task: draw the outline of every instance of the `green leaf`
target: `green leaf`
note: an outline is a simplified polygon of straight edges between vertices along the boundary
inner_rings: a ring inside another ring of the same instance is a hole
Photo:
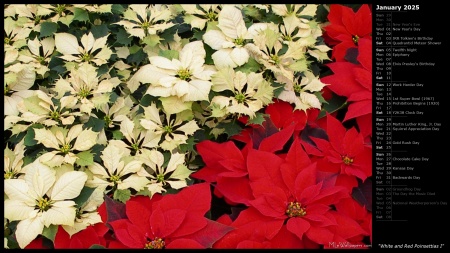
[[[247,125],[252,124],[262,125],[262,123],[266,120],[265,117],[265,116],[269,117],[271,115],[260,113],[256,112],[258,113],[255,113],[255,117],[252,118],[248,120],[248,121]]]
[[[170,59],[168,60],[172,60],[173,58],[177,59],[179,58],[179,54],[178,51],[174,50],[162,50],[159,52],[159,56],[161,56]]]
[[[326,103],[322,104],[322,109],[318,116],[318,119],[324,117],[326,114],[326,112],[330,113],[330,114],[346,106],[347,104],[346,99],[347,98],[343,96],[339,96],[333,93],[333,95],[331,99]]]
[[[121,131],[120,130],[116,130],[112,132],[113,135],[113,139],[118,140],[124,139],[122,138],[124,137]]]
[[[77,204],[78,207],[81,207],[89,198],[92,194],[96,188],[92,188],[88,187],[85,186],[81,191],[79,195],[79,196],[72,200]]]
[[[124,203],[130,199],[131,197],[131,191],[128,189],[120,190],[122,189],[116,189],[113,196],[114,199],[119,201],[123,203]]]
[[[230,137],[239,133],[242,131],[242,127],[236,122],[238,121],[231,121],[233,122],[224,123],[222,122],[217,125],[217,128],[223,128],[225,133]]]
[[[258,72],[260,68],[260,64],[255,60],[253,58],[249,58],[248,62],[241,66],[236,68],[235,71],[240,71],[247,74],[254,72]]]
[[[142,39],[143,43],[144,43],[149,46],[152,47],[153,47],[160,43],[161,39],[158,35],[154,34],[150,34],[152,35],[149,35]]]
[[[76,164],[77,164],[80,166],[88,166],[94,164],[93,158],[93,154],[88,150],[86,151],[84,151],[77,154],[75,155],[79,158],[76,160]]]
[[[116,34],[116,42],[123,45],[127,46],[131,44],[132,40],[132,37],[129,36],[131,35],[127,33],[125,29],[121,27]]]
[[[53,225],[53,224],[48,227],[44,227],[42,234],[45,237],[49,239],[53,242],[54,242],[56,234],[58,229],[58,225]]]
[[[84,125],[84,129],[92,128],[92,131],[96,132],[100,132],[104,127],[105,125],[105,121],[94,117],[90,117],[88,121]]]
[[[278,83],[277,82],[273,82],[271,86],[274,87],[274,97],[278,98],[278,97],[284,89],[283,90],[284,84]]]
[[[91,31],[95,39],[97,39],[101,37],[106,36],[110,30],[106,24],[101,24],[103,25],[96,25],[92,26]]]
[[[111,6],[111,10],[113,14],[118,14],[118,15],[122,14],[125,10],[125,8],[120,4],[114,4]]]
[[[79,8],[74,8],[74,16],[73,20],[83,21],[87,21],[89,20],[89,16],[87,11],[83,9]]]
[[[194,149],[194,145],[196,144],[195,139],[193,136],[190,136],[186,141],[186,143],[179,146],[180,151],[183,153],[184,153],[195,150]]]
[[[145,52],[144,52],[142,48],[140,48],[136,53],[132,54],[127,57],[127,61],[130,63],[140,64],[143,60],[147,58],[147,56]],[[131,53],[131,50],[130,51]]]
[[[89,249],[107,249],[103,246],[98,244],[94,244],[90,246]]]
[[[37,145],[37,140],[35,140],[35,135],[34,128],[40,129],[44,127],[43,126],[39,124],[32,127],[28,128],[27,132],[24,138],[24,145],[29,147],[32,146]]]
[[[41,38],[51,36],[57,31],[57,23],[49,22],[44,22],[41,24],[41,28],[39,38]]]

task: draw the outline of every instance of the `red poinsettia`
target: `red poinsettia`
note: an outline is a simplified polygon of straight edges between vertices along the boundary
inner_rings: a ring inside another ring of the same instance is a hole
[[[70,236],[60,225],[55,237],[54,244],[54,249],[88,249],[95,245],[99,245],[105,247],[107,246],[104,236],[108,231],[110,229],[103,223],[99,223],[89,226],[77,233]]]
[[[359,64],[355,64],[350,62],[335,62],[327,64],[334,74],[322,78],[322,81],[330,84],[326,87],[337,94],[348,98],[349,105],[344,120],[345,121],[356,118],[360,132],[366,137],[372,135],[372,41],[368,38],[360,38],[358,45],[358,55],[356,58]]]
[[[318,160],[318,167],[320,171],[339,173],[359,178],[364,181],[368,177],[372,176],[372,150],[371,146],[365,144],[363,136],[353,127],[347,131],[341,122],[327,113],[327,126],[326,131],[328,136],[328,140],[319,138],[312,138],[323,159]],[[310,147],[306,150],[314,150]],[[314,154],[318,154],[315,150]]]
[[[332,210],[331,206],[340,199],[349,195],[343,187],[327,187],[317,180],[317,171],[315,163],[311,163],[301,146],[300,141],[296,137],[284,159],[270,152],[257,150],[249,150],[247,161],[251,188],[255,199],[250,201],[250,207],[242,211],[232,224],[237,229],[224,236],[221,240],[216,243],[215,247],[239,247],[262,246],[283,247],[282,245],[299,248],[305,247],[305,241],[313,243],[308,243],[308,247],[315,247],[319,244],[328,243],[333,237],[333,233],[328,229],[337,224],[325,215]],[[245,238],[245,244],[239,243],[237,238]]]
[[[371,38],[372,28],[372,14],[368,5],[364,4],[355,12],[349,7],[337,4],[330,4],[330,11],[328,17],[330,24],[324,27],[327,36],[333,40],[327,40],[327,44],[334,45],[331,58],[337,61],[345,61],[345,57],[349,48],[357,48],[361,38]]]
[[[113,229],[114,234],[118,241],[128,248],[145,249],[197,248],[198,249],[211,247],[213,243],[233,228],[205,218],[206,213],[210,209],[211,197],[209,184],[205,183],[200,183],[184,188],[176,194],[168,194],[158,197],[135,196],[126,202],[126,219],[119,219],[109,222]]]
[[[247,149],[239,150],[232,140],[222,143],[207,140],[197,143],[196,148],[199,154],[202,158],[205,166],[199,170],[191,174],[191,177],[195,179],[203,180],[214,185],[214,194],[219,197],[224,197],[225,201],[231,205],[240,204],[248,205],[249,200],[253,198],[249,184],[245,158]]]

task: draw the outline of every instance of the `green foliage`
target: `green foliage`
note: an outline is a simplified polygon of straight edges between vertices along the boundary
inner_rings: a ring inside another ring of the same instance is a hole
[[[57,31],[57,27],[58,27],[57,23],[51,22],[44,22],[41,24],[41,28],[39,38],[43,38],[46,37],[51,36]]]

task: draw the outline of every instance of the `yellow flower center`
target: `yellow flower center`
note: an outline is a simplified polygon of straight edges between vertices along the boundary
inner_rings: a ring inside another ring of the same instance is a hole
[[[15,174],[13,171],[7,171],[9,172],[4,172],[4,179],[10,179],[14,178]]]
[[[272,55],[271,58],[271,59],[275,64],[279,64],[280,62],[279,56],[275,54],[276,55]]]
[[[51,119],[55,120],[59,120],[60,116],[60,115],[58,111],[53,111],[55,112],[51,112],[50,115]]]
[[[156,178],[157,180],[157,182],[164,182],[164,174],[160,173],[162,174],[158,174]]]
[[[7,37],[5,38],[4,39],[4,44],[10,45],[11,41],[11,39]]]
[[[78,94],[79,97],[81,98],[85,98],[91,94],[91,91],[87,89],[83,89],[85,88],[81,89],[79,93]]]
[[[103,119],[104,119],[105,123],[105,126],[106,128],[110,126],[108,125],[110,125],[112,121],[108,115],[105,115]]]
[[[352,164],[354,160],[351,158],[347,156],[342,156],[342,161],[343,159],[344,164],[348,165]]]
[[[135,144],[131,144],[131,147],[134,149],[132,150],[138,151],[140,148],[138,143],[133,143]]]
[[[300,94],[302,90],[301,86],[297,84],[295,84],[293,88],[294,88],[295,93]]]
[[[82,61],[88,62],[92,59],[91,58],[90,54],[86,53],[82,55]]]
[[[354,35],[353,34],[352,39],[355,45],[357,45],[359,40],[359,36],[358,35]]]
[[[119,181],[120,181],[120,176],[118,175],[113,175],[109,178],[111,182],[116,183]]]
[[[244,45],[244,39],[242,38],[236,38],[238,39],[234,39],[234,43],[237,45],[242,45],[240,46]]]
[[[59,3],[55,9],[55,13],[56,11],[59,15],[63,15],[62,14],[66,9],[66,5],[64,4],[60,5]]]
[[[70,152],[71,146],[70,144],[64,144],[60,149],[61,152],[65,154],[68,154]]]
[[[240,93],[239,93],[235,95],[235,99],[239,102],[237,103],[242,103],[244,102],[246,98],[244,94]]]
[[[148,29],[150,25],[149,22],[145,21],[141,24],[141,28],[144,29]]]
[[[289,217],[302,217],[306,215],[306,211],[304,206],[303,208],[300,203],[296,202],[289,202],[289,203],[286,210],[286,215]]]
[[[46,211],[51,208],[52,201],[50,200],[46,197],[45,197],[43,198],[42,198],[36,201],[36,208],[37,208],[41,211]]]
[[[173,128],[170,126],[163,126],[163,130],[167,133],[169,134],[173,132]]]
[[[211,10],[206,14],[206,18],[209,20],[207,21],[213,21],[217,20],[217,14],[212,10]]]
[[[163,239],[158,237],[155,237],[155,239],[146,243],[144,247],[144,249],[163,249],[165,247],[165,243]]]
[[[191,76],[191,74],[189,70],[187,69],[179,69],[177,73],[177,77],[181,79],[182,80],[189,81]]]

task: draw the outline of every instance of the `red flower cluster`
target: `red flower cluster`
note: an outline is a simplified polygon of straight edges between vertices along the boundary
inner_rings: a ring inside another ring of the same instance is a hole
[[[358,127],[364,138],[369,139],[372,135],[372,34],[372,22],[371,11],[367,4],[360,7],[356,13],[350,8],[340,5],[331,5],[328,17],[330,24],[324,28],[328,37],[331,38],[328,42],[332,46],[332,58],[336,61],[326,65],[332,70],[335,74],[322,78],[322,82],[330,84],[326,87],[338,95],[346,97],[349,104],[347,112],[344,121],[352,119],[356,119]]]
[[[191,177],[213,184],[216,196],[223,197],[228,204],[246,206],[236,215],[225,214],[217,220],[235,228],[214,244],[213,248],[312,248],[329,247],[333,243],[366,245],[371,232],[369,226],[371,215],[364,205],[355,201],[351,193],[358,185],[358,181],[362,182],[371,176],[371,146],[364,143],[363,137],[354,127],[348,130],[332,115],[326,115],[326,124],[309,120],[293,111],[293,106],[288,110],[283,110],[286,106],[285,102],[275,101],[270,107],[281,110],[265,110],[269,117],[263,126],[250,126],[244,130],[244,134],[234,139],[243,140],[248,144],[240,150],[234,141],[219,143],[204,141],[197,144],[197,149],[206,165]],[[325,135],[310,136],[310,141],[302,138],[306,127],[322,131]],[[294,118],[290,124],[276,120],[277,124],[271,121],[273,112],[276,117],[282,110],[286,119]]]

